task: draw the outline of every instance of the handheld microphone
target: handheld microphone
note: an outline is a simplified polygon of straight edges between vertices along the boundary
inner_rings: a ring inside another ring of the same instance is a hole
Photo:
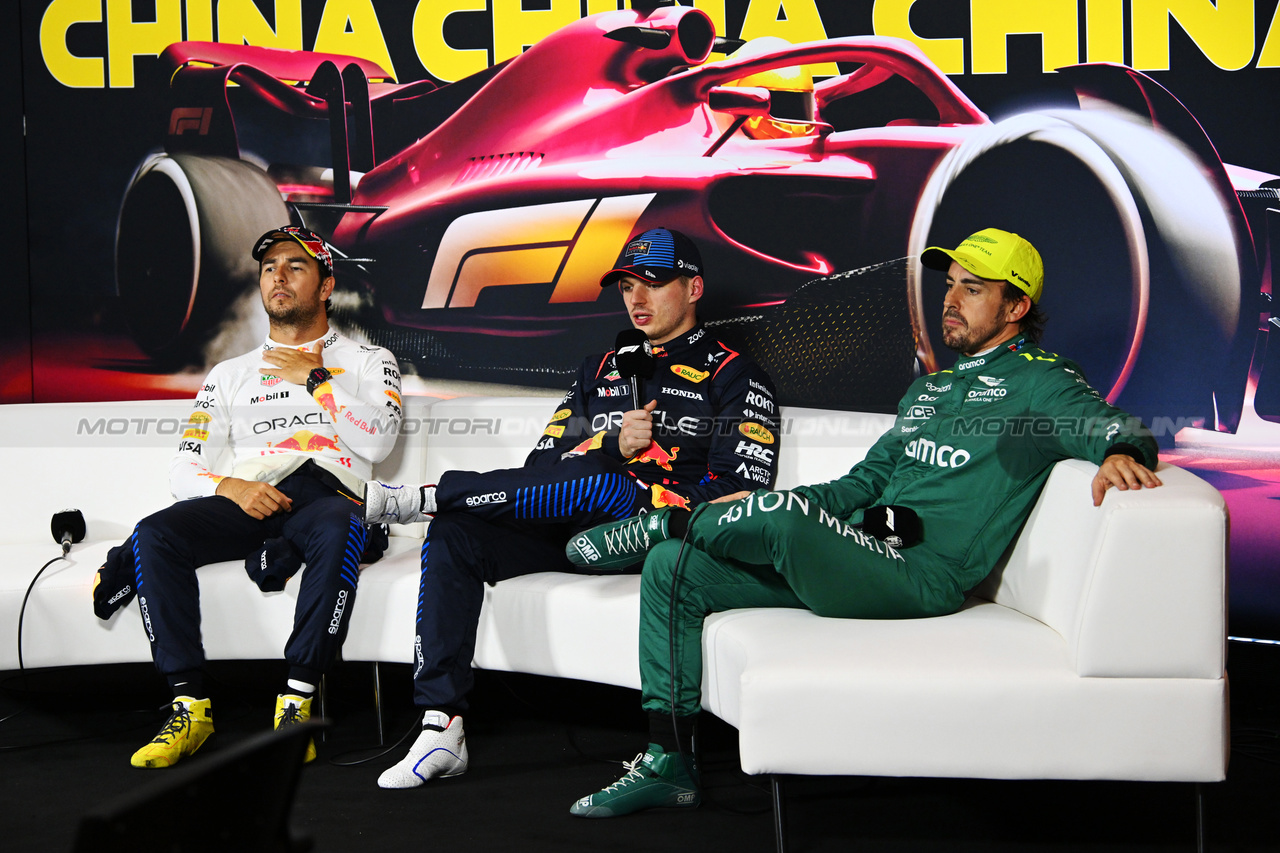
[[[652,345],[645,333],[638,329],[632,328],[620,331],[615,342],[615,362],[620,376],[630,380],[634,405],[636,409],[642,408],[643,404],[640,397],[639,378],[647,379],[653,377],[656,367],[656,361],[652,353]]]
[[[922,536],[922,523],[917,513],[912,509],[902,506],[885,505],[866,508],[860,527],[864,532],[894,548],[908,548],[920,543]]]
[[[67,509],[53,515],[51,523],[51,532],[54,540],[60,544],[64,555],[68,553],[73,543],[77,543],[83,540],[86,534],[86,524],[82,512],[77,509]]]

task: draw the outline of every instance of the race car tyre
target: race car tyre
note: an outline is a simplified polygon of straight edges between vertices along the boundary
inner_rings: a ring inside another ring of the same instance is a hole
[[[1050,318],[1041,345],[1080,362],[1093,385],[1110,401],[1159,425],[1158,438],[1169,444],[1178,428],[1197,425],[1213,429],[1221,420],[1219,409],[1240,404],[1219,390],[1241,322],[1243,275],[1227,205],[1192,154],[1180,142],[1125,113],[1062,110],[1023,114],[995,124],[948,153],[923,188],[909,240],[908,289],[921,366],[928,371],[950,366],[955,356],[940,348],[939,328],[944,276],[921,270],[919,255],[929,244],[953,247],[975,230],[994,226],[1022,234],[1038,248],[1045,262],[1045,287],[1040,306]]]
[[[259,167],[239,159],[185,154],[158,154],[147,159],[137,170],[125,194],[118,221],[116,244],[116,281],[120,307],[139,347],[154,359],[167,364],[200,363],[210,342],[221,333],[229,314],[239,311],[266,329],[261,312],[245,311],[243,294],[255,294],[259,267],[250,254],[253,241],[267,230],[290,222],[290,215],[274,182]]]

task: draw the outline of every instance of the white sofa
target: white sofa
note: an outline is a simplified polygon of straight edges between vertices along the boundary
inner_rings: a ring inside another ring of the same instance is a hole
[[[740,730],[741,767],[748,773],[1139,780],[1203,782],[1224,779],[1228,744],[1227,687],[1224,671],[1227,513],[1218,492],[1188,472],[1162,465],[1163,489],[1109,493],[1101,509],[1092,507],[1088,488],[1095,466],[1071,460],[1058,465],[1006,560],[959,613],[935,619],[889,621],[829,620],[798,610],[739,610],[709,616],[704,637],[704,707]],[[167,504],[166,465],[176,439],[168,422],[186,419],[186,402],[0,406],[0,463],[8,475],[0,518],[0,670],[18,668],[15,627],[23,595],[37,568],[58,553],[47,527],[52,512],[75,505],[87,516],[88,539],[46,570],[27,604],[22,643],[26,667],[150,660],[136,603],[102,623],[92,615],[90,583],[108,548],[126,537],[136,519]],[[487,589],[475,661],[478,666],[637,687],[638,577],[542,573],[506,581]],[[486,469],[520,464],[555,404],[547,398],[466,398],[437,402],[408,398],[406,437],[375,474],[388,481],[431,482],[449,468]],[[389,554],[363,571],[343,655],[349,661],[410,662],[422,525],[395,529]],[[277,658],[289,633],[295,590],[263,595],[235,562],[200,570],[205,646],[210,659]],[[779,488],[830,479],[856,462],[892,419],[879,415],[784,408]],[[786,738],[779,737],[780,709],[787,709]]]

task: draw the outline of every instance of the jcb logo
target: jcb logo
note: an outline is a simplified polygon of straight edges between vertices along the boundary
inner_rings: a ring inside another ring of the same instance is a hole
[[[534,205],[462,215],[451,223],[440,242],[421,308],[474,307],[481,290],[488,287],[554,283],[549,303],[593,302],[600,296],[599,271],[611,267],[638,219],[657,194],[650,193]]]

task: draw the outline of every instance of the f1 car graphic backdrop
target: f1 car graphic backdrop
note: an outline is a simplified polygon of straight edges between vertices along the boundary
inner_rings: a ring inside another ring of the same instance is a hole
[[[122,201],[117,229],[116,280],[120,302],[138,344],[162,366],[203,362],[236,305],[257,295],[243,247],[268,228],[291,219],[328,235],[340,264],[336,323],[391,350],[421,375],[542,386],[560,386],[585,350],[606,348],[626,319],[618,293],[596,285],[630,233],[660,224],[685,231],[701,245],[709,283],[700,314],[754,355],[775,378],[784,404],[890,411],[914,374],[950,363],[937,344],[938,280],[922,275],[916,256],[927,244],[955,244],[978,224],[999,224],[1023,234],[1041,249],[1051,276],[1042,305],[1053,319],[1046,344],[1078,358],[1109,399],[1148,417],[1231,431],[1241,416],[1258,329],[1263,210],[1277,198],[1277,176],[1224,165],[1195,119],[1153,79],[1122,66],[1093,63],[1059,70],[1078,95],[1080,109],[1040,110],[993,123],[909,41],[850,36],[795,45],[769,38],[731,49],[697,8],[667,6],[597,14],[563,27],[511,60],[442,87],[425,80],[398,86],[376,63],[354,57],[200,42],[173,43],[161,56],[169,84],[164,146],[139,166]],[[182,263],[153,264],[156,245],[185,246]],[[841,75],[812,83],[811,68],[837,62]]]

